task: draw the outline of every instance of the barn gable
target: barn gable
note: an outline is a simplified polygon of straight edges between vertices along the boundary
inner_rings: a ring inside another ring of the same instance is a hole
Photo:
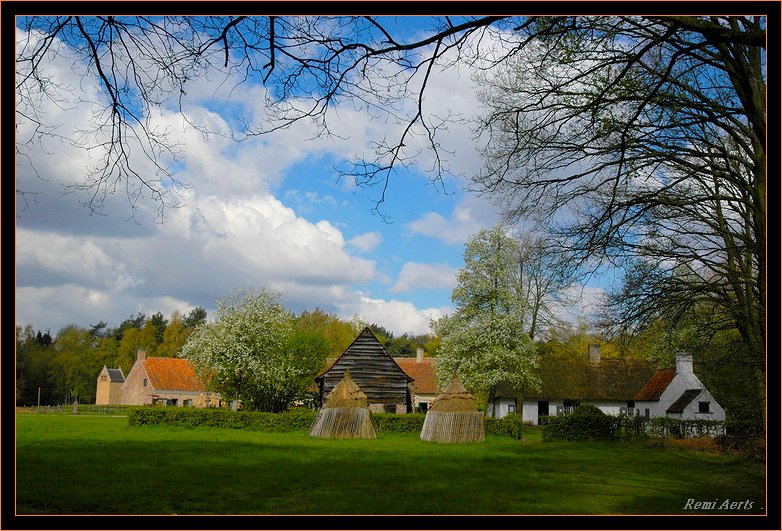
[[[413,381],[388,353],[370,329],[366,327],[353,342],[329,368],[314,379],[319,383],[321,404],[349,369],[352,379],[366,395],[370,409],[377,411],[386,411],[402,413],[411,411],[411,404],[408,384]]]

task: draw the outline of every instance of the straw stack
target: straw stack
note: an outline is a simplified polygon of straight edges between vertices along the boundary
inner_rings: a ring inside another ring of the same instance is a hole
[[[351,378],[348,370],[342,379],[329,394],[324,405],[317,415],[309,433],[310,436],[324,438],[376,438],[376,434],[372,424],[366,396]]]
[[[421,433],[421,440],[442,443],[456,443],[479,442],[484,440],[484,417],[482,412],[477,411],[475,401],[458,380],[455,376],[446,388],[433,402],[425,418]]]

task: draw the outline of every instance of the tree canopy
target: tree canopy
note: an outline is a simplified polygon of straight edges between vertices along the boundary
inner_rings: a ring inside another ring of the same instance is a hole
[[[457,284],[451,296],[456,310],[431,324],[441,341],[436,367],[437,379],[443,389],[455,374],[467,389],[492,401],[498,385],[505,384],[515,388],[534,387],[536,380],[533,370],[537,362],[536,347],[524,329],[524,311],[522,299],[518,297],[518,282],[514,276],[517,265],[519,247],[516,241],[504,234],[502,226],[496,226],[491,230],[483,229],[465,244],[464,260],[466,265],[457,274]]]
[[[305,333],[295,334],[293,315],[280,302],[281,294],[266,288],[236,290],[228,297],[218,300],[215,321],[196,328],[182,349],[181,356],[191,361],[201,375],[228,399],[241,400],[244,408],[276,412],[286,410],[293,400],[302,396],[317,371],[323,366],[328,349],[326,341]]]

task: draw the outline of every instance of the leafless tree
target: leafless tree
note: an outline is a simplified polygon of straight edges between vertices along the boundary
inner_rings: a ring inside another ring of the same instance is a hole
[[[479,129],[486,133],[486,170],[474,180],[475,189],[499,199],[511,220],[533,216],[545,223],[579,263],[593,267],[609,262],[624,267],[643,263],[632,270],[623,290],[613,298],[614,324],[624,328],[643,325],[659,315],[674,320],[697,304],[712,304],[739,331],[760,365],[765,361],[766,255],[766,128],[765,19],[761,17],[556,17],[537,20],[527,28],[531,36],[518,44],[511,43],[499,60],[502,66],[483,73],[485,113]]]
[[[79,16],[34,16],[17,19],[17,120],[36,124],[34,137],[18,139],[18,154],[43,135],[59,135],[100,156],[78,188],[91,192],[90,208],[99,209],[105,197],[124,191],[133,205],[147,194],[163,208],[176,204],[176,192],[181,186],[170,168],[179,154],[167,131],[155,129],[151,115],[163,105],[182,105],[190,82],[216,72],[233,82],[259,81],[265,85],[269,120],[261,124],[245,122],[234,133],[237,139],[272,133],[306,119],[315,123],[318,135],[330,135],[330,111],[344,101],[402,128],[396,137],[373,139],[373,154],[347,163],[340,172],[360,185],[380,187],[380,203],[396,169],[414,163],[422,152],[413,149],[411,139],[420,134],[435,162],[429,175],[436,181],[452,171],[439,136],[450,120],[428,112],[425,97],[427,85],[440,70],[461,60],[480,70],[487,112],[475,128],[484,148],[487,170],[473,177],[473,188],[498,200],[511,220],[535,215],[549,226],[580,264],[623,263],[641,258],[660,267],[667,282],[673,269],[687,269],[692,280],[680,293],[679,302],[707,299],[723,307],[760,360],[765,352],[766,260],[766,20],[764,16],[506,17],[431,17],[428,35],[403,36],[387,18],[368,16],[209,16],[205,17]],[[97,80],[99,109],[89,130],[71,136],[38,112],[45,100],[65,104],[64,94],[79,95],[79,87],[64,87],[44,68],[54,55],[67,53],[84,80]],[[654,310],[655,299],[634,298],[639,304],[622,318],[628,325]],[[135,163],[140,152],[146,158],[143,172]]]

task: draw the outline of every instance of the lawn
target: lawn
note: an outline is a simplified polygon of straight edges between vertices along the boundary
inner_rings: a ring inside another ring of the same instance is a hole
[[[490,435],[483,444],[443,445],[422,442],[417,435],[380,433],[376,440],[326,440],[311,438],[305,433],[266,433],[215,428],[129,427],[125,417],[16,414],[16,514],[260,514],[293,515],[312,514],[500,514],[763,514],[766,510],[764,465],[739,458],[681,449],[650,448],[641,443],[588,443],[542,442],[538,430],[529,430],[524,441]],[[752,501],[752,509],[718,510],[683,510],[688,501],[724,501]]]

